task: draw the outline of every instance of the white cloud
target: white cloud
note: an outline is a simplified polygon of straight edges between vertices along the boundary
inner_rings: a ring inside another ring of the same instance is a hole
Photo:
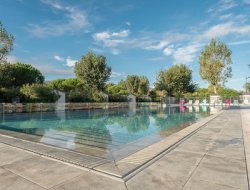
[[[66,65],[70,67],[74,67],[76,62],[79,60],[73,60],[69,55],[66,60]]]
[[[88,47],[89,50],[97,53],[103,53],[104,51],[104,50],[99,48],[93,47]]]
[[[43,74],[47,74],[56,75],[54,74],[63,75],[70,76],[74,74],[74,70],[70,69],[62,69],[53,67],[50,65],[36,65],[36,68],[40,70]]]
[[[159,50],[163,49],[166,45],[168,45],[169,42],[165,40],[160,40],[162,41],[156,42],[145,47],[145,49],[152,50]]]
[[[66,59],[60,56],[56,55],[55,55],[54,58],[55,60],[66,63],[65,65],[69,67],[74,67],[76,62],[79,60],[76,60],[72,59],[69,55]]]
[[[110,35],[112,36],[117,37],[127,37],[129,35],[130,31],[128,30],[123,30],[119,32],[114,32]]]
[[[94,39],[99,40],[104,40],[110,38],[111,35],[107,32],[102,32],[94,34],[93,38],[94,36]]]
[[[112,72],[110,77],[112,78],[125,77],[127,76],[127,74],[113,71]]]
[[[41,71],[43,74],[50,75],[59,75],[72,76],[74,74],[74,70],[70,68],[71,69],[66,69],[58,68],[53,65],[44,63],[45,62],[41,63],[41,58],[39,57],[30,57],[27,59],[19,57],[13,56],[7,56],[7,60],[11,63],[22,62],[30,64]]]
[[[119,32],[108,32],[108,31],[96,33],[93,35],[94,39],[98,41],[103,41],[107,39],[115,38],[117,38],[115,37],[120,38],[118,37],[123,38],[128,36],[130,32],[129,30],[123,30]]]
[[[210,27],[212,28],[210,28],[204,33],[204,37],[209,38],[222,37],[227,35],[232,32],[233,24],[233,22],[229,22],[227,23],[220,24]]]
[[[125,39],[129,35],[130,31],[128,30],[121,30],[123,31],[115,32],[111,32],[107,31],[96,33],[93,36],[94,40],[99,43],[101,43],[102,46],[107,47],[115,47],[121,44],[125,44],[127,43]]]
[[[220,0],[214,7],[209,9],[208,12],[211,12],[217,14],[221,12],[223,12],[231,9],[239,5],[238,2],[237,2],[234,0]]]
[[[174,47],[175,46],[171,45],[167,47],[163,50],[163,54],[167,55],[168,56],[172,55],[174,51]]]
[[[202,45],[198,43],[194,43],[192,44],[188,44],[190,45],[180,47],[173,51],[172,55],[175,63],[181,63],[186,64],[194,61],[197,56],[197,52],[200,50],[201,46]]]
[[[244,0],[243,2],[247,4],[250,4],[250,0]]]
[[[250,42],[250,40],[240,40],[242,41],[237,41],[228,43],[228,45],[233,45],[231,46],[236,45],[240,45],[249,44]]]
[[[166,57],[162,56],[158,56],[160,57],[155,57],[147,59],[150,61],[157,62],[158,61],[162,61],[166,59]]]
[[[87,15],[82,11],[72,6],[66,6],[62,4],[57,1],[47,0],[41,0],[42,3],[47,5],[63,14],[66,19],[62,20],[47,21],[45,24],[40,24],[42,25],[36,24],[30,24],[26,27],[27,31],[28,31],[37,37],[54,36],[56,36],[65,34],[74,33],[83,30],[87,31],[87,27],[88,28],[90,24],[88,20]]]
[[[63,62],[65,61],[65,59],[57,55],[55,55],[54,58],[55,60]]]
[[[232,13],[228,13],[230,14],[226,14],[219,16],[220,20],[223,20],[231,18],[233,15]]]
[[[223,37],[232,34],[249,35],[250,31],[250,25],[237,25],[236,23],[232,22],[226,22],[228,23],[224,23],[213,26],[210,28],[204,33],[203,37],[208,38],[214,38]]]

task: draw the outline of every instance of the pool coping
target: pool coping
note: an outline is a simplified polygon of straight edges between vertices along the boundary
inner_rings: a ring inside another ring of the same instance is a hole
[[[11,146],[43,156],[78,166],[86,168],[94,172],[124,181],[126,181],[153,163],[172,150],[184,141],[190,137],[198,131],[203,127],[209,122],[225,111],[223,110],[219,111],[219,112],[202,119],[195,123],[159,141],[120,160],[114,161],[81,153],[79,153],[65,149],[48,145],[30,141],[6,135],[0,134],[0,142]]]

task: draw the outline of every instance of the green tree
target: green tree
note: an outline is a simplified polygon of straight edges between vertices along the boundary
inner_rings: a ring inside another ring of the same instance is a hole
[[[247,82],[246,84],[246,88],[247,92],[250,92],[250,82]]]
[[[124,89],[122,86],[118,85],[112,85],[114,86],[109,86],[107,89],[107,93],[112,95],[116,95],[123,94],[124,90]]]
[[[181,96],[185,93],[190,92],[194,92],[196,88],[196,83],[195,85],[192,81],[192,70],[191,70],[185,65],[181,64],[179,65],[175,65],[171,67],[167,70],[164,70],[160,71],[157,77],[155,84],[156,89],[158,90],[162,90],[167,91],[168,95],[170,96],[172,95]]]
[[[8,33],[4,27],[3,26],[0,20],[0,63],[5,61],[6,59],[6,57],[11,50],[12,50],[14,38],[13,35],[9,34]]]
[[[75,68],[75,73],[78,79],[79,79],[86,85],[90,87],[92,91],[100,91],[104,90],[105,86],[105,84],[108,80],[111,74],[111,67],[109,67],[106,63],[106,59],[104,56],[100,55],[101,56],[96,56],[93,52],[89,52],[84,56],[82,58],[79,62],[76,63]]]
[[[66,94],[66,101],[69,102],[84,102],[91,101],[91,95],[88,88],[78,79],[76,78],[69,78],[67,79],[57,79],[52,81],[48,84],[50,88],[65,92]]]
[[[127,89],[129,93],[136,95],[138,95],[138,90],[140,82],[140,78],[138,76],[134,75],[129,75],[128,77],[127,75],[126,84],[126,89]]]
[[[0,87],[4,87],[8,88],[11,87],[18,88],[25,84],[39,83],[43,83],[44,81],[44,77],[40,71],[32,66],[32,65],[21,63],[9,64],[11,63],[1,63],[0,66]]]
[[[0,63],[0,87],[5,88],[7,88],[12,87],[13,83],[13,65],[9,63]]]
[[[140,79],[140,81],[138,89],[138,94],[141,95],[147,95],[149,91],[149,81],[147,77],[145,76],[141,76]]]
[[[212,39],[209,45],[205,46],[204,50],[202,50],[200,57],[199,55],[200,72],[201,78],[208,81],[210,85],[214,86],[214,93],[217,94],[218,88],[220,84],[224,84],[227,80],[227,79],[232,77],[232,70],[230,65],[232,64],[231,56],[232,52],[228,48],[226,44],[221,42],[214,39]]]
[[[125,87],[129,93],[137,96],[142,95],[142,93],[143,93],[146,81],[142,81],[141,83],[141,78],[139,76],[135,75],[128,75],[124,83],[123,81],[121,82],[125,84],[121,84],[126,86]],[[143,77],[142,80],[147,80],[147,79]]]
[[[40,84],[44,82],[44,77],[40,71],[34,67],[32,65],[18,62],[19,63],[12,64],[13,66],[13,71],[12,76],[13,82],[12,86],[16,87],[20,87],[25,84],[27,84],[40,83]]]
[[[55,89],[61,91],[68,92],[74,89],[78,88],[80,88],[78,89],[83,88],[83,84],[79,79],[75,78],[70,78],[66,79],[56,79],[52,81],[50,81],[49,86],[53,89]]]

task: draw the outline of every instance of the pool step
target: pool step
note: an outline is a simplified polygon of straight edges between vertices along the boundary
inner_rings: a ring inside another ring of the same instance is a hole
[[[0,135],[0,142],[12,146],[25,150],[33,152],[37,154],[47,156],[53,158],[70,163],[81,166],[89,168],[92,168],[101,164],[107,163],[111,160],[98,157],[92,156],[63,149],[46,145],[38,143],[31,142],[11,137]]]

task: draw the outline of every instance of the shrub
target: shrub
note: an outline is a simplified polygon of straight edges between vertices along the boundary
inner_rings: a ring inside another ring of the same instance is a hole
[[[20,95],[20,93],[18,89],[14,88],[1,88],[0,91],[0,102],[12,102],[17,100]]]
[[[26,102],[55,102],[59,97],[59,95],[54,91],[50,89],[47,85],[39,84],[30,84],[32,85],[27,84],[27,85],[22,86],[20,90],[21,94],[23,95]]]
[[[96,91],[92,93],[92,100],[96,102],[106,102],[107,100],[108,99],[104,96],[105,95],[100,92]]]
[[[69,102],[90,102],[91,100],[91,98],[88,92],[81,90],[75,89],[77,90],[71,90],[70,92],[66,93],[66,101]]]
[[[109,102],[127,102],[128,100],[128,99],[126,95],[109,95]]]
[[[227,88],[219,88],[218,93],[223,99],[226,98],[235,97],[239,96],[239,92],[235,90]]]

